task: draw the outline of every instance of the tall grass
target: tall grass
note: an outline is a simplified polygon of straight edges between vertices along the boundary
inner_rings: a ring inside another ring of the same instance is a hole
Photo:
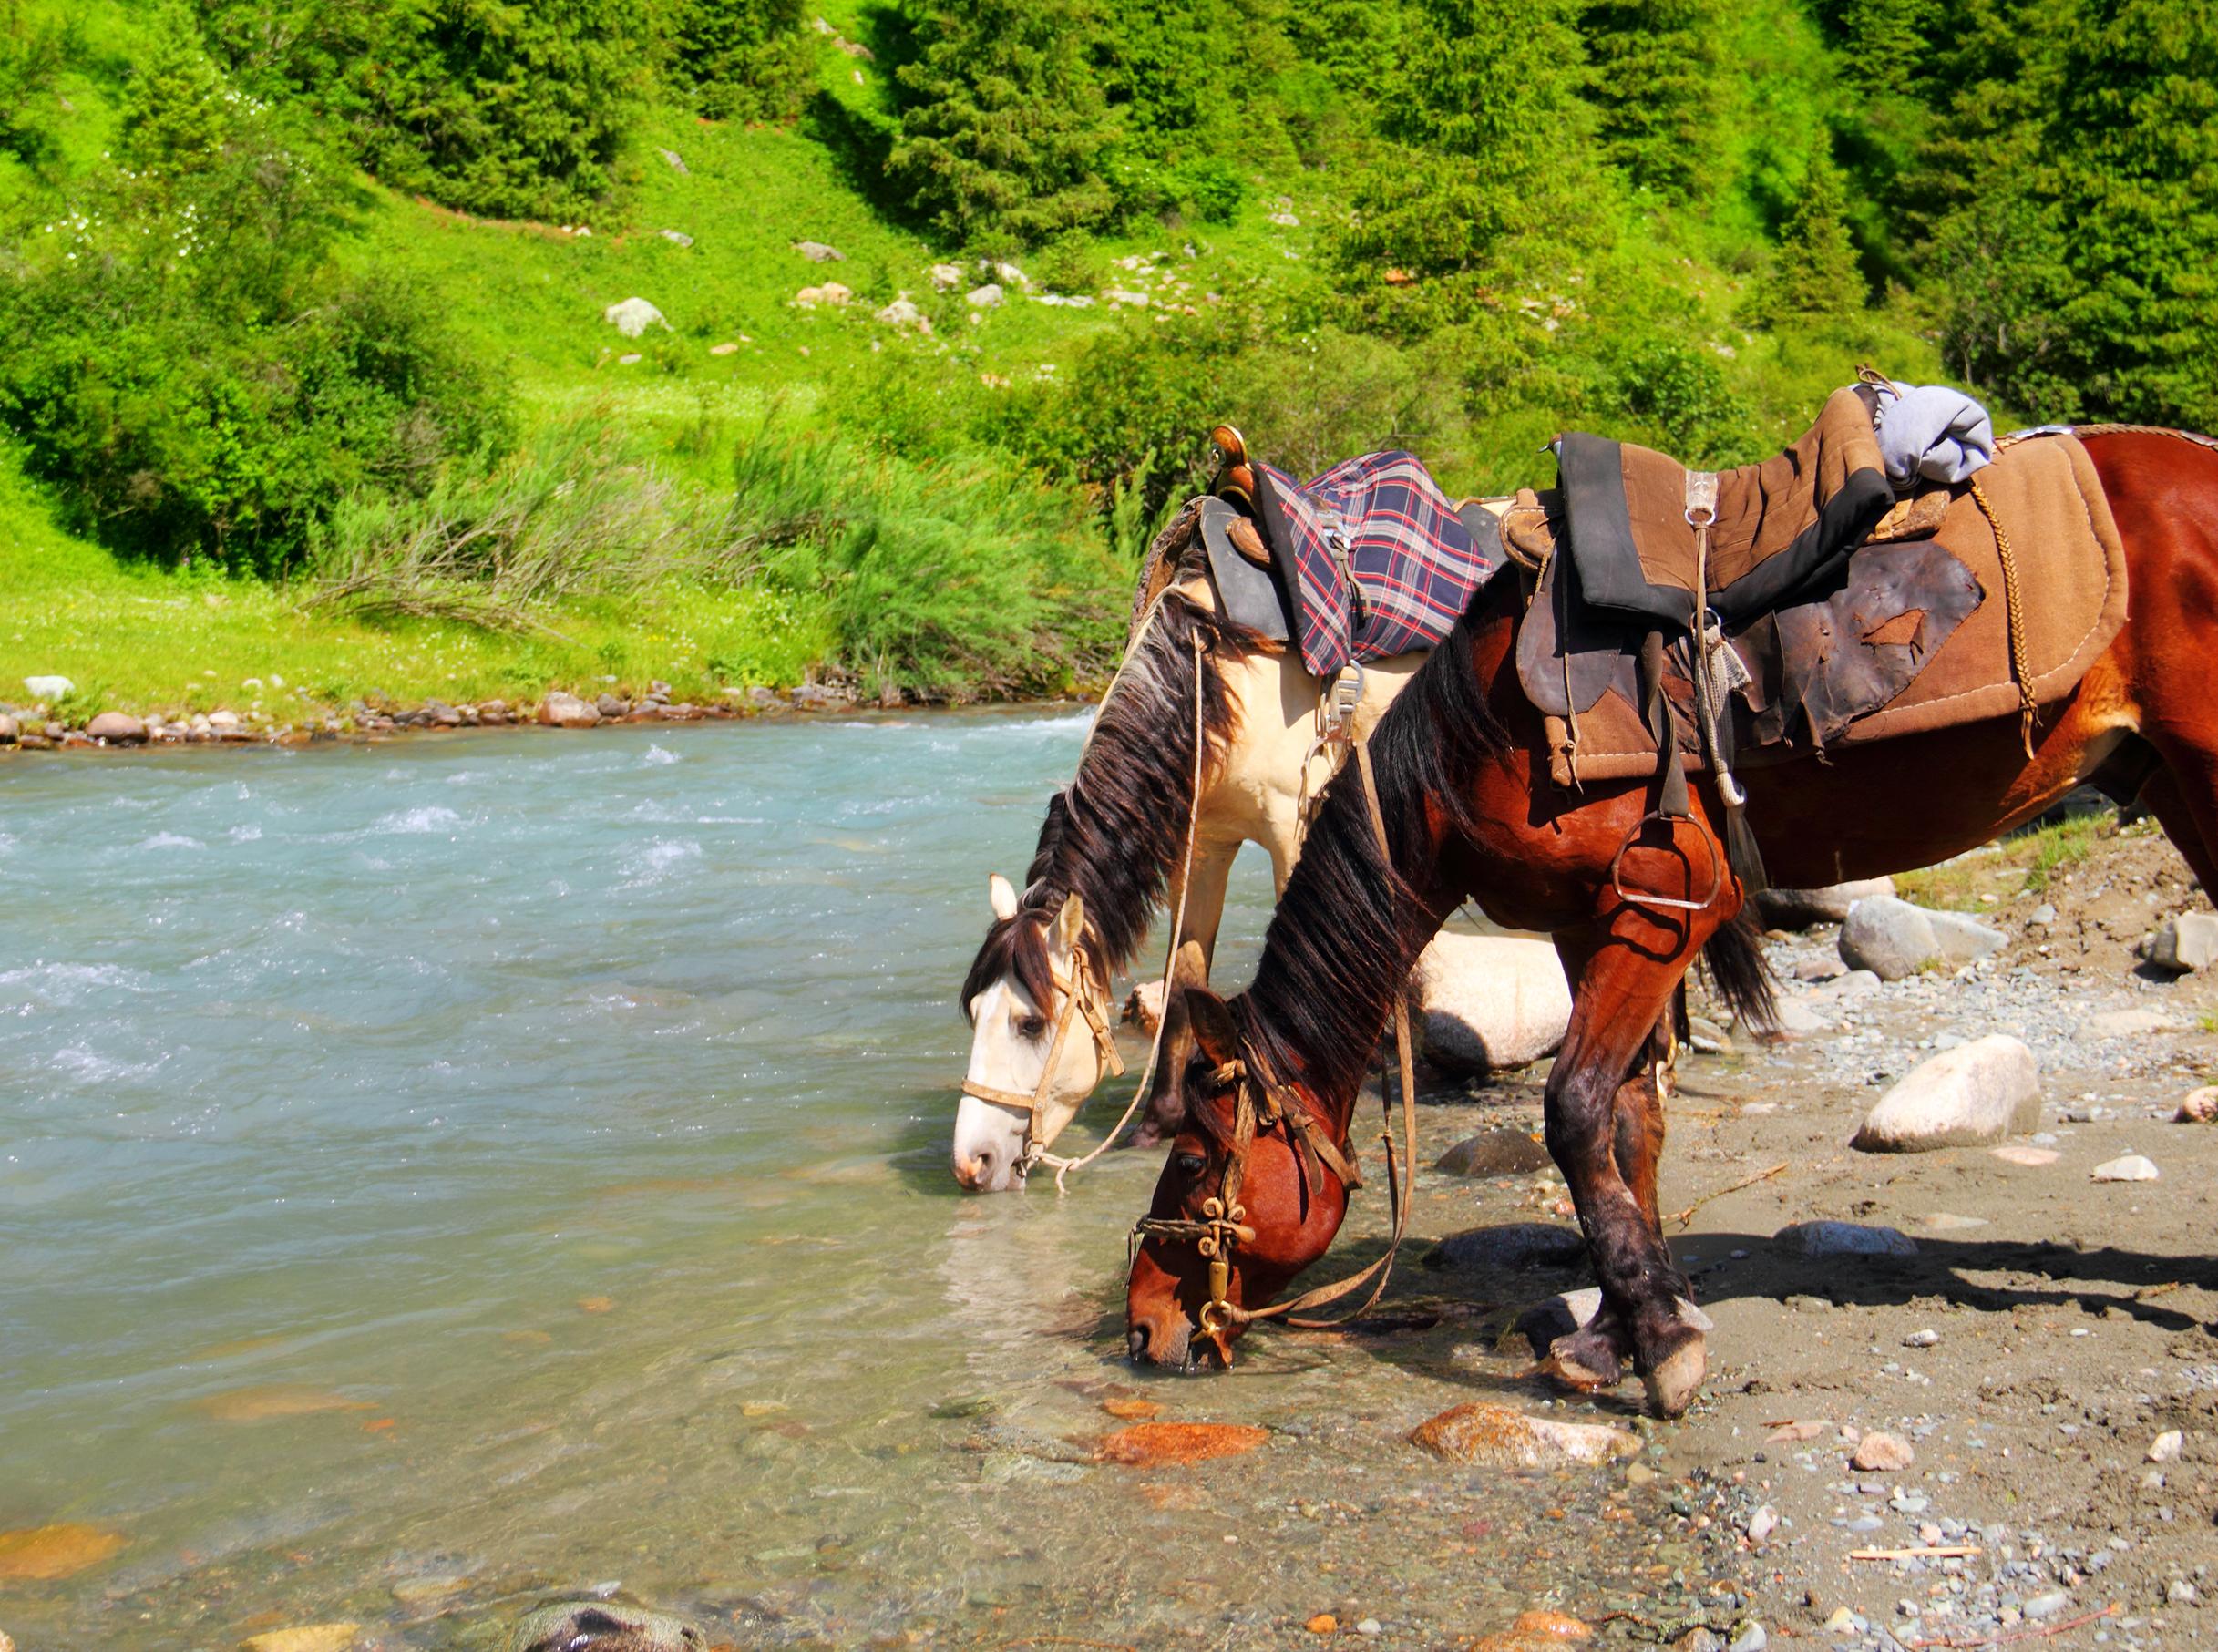
[[[301,603],[374,617],[441,618],[498,631],[559,634],[554,610],[567,598],[620,595],[676,584],[808,595],[829,606],[838,641],[831,665],[877,690],[893,686],[931,697],[1059,689],[1106,669],[1121,639],[1113,600],[1124,577],[1081,493],[1039,485],[1000,453],[920,461],[871,449],[846,437],[787,427],[775,408],[755,421],[687,431],[688,448],[729,445],[729,489],[704,489],[627,436],[601,410],[557,425],[495,469],[447,480],[420,502],[366,495],[335,511]]]

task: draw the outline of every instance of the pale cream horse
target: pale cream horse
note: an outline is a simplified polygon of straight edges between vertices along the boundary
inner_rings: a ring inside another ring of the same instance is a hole
[[[1122,1067],[1114,1044],[1112,976],[1131,964],[1156,901],[1178,912],[1189,816],[1192,822],[1191,866],[1177,936],[1186,971],[1206,971],[1222,916],[1229,873],[1241,845],[1254,841],[1269,853],[1276,889],[1282,892],[1299,853],[1302,805],[1322,788],[1348,747],[1332,734],[1364,736],[1425,656],[1416,652],[1371,662],[1330,683],[1307,672],[1292,644],[1271,644],[1223,621],[1207,572],[1188,555],[1135,624],[1131,649],[1102,706],[1073,782],[1052,802],[1022,894],[998,872],[989,880],[993,922],[961,994],[975,1031],[952,1143],[952,1172],[962,1187],[981,1192],[1012,1189],[1067,1126],[1102,1078]],[[1202,725],[1200,785],[1195,789],[1196,722]]]

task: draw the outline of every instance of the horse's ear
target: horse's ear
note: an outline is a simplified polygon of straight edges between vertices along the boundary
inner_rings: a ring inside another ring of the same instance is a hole
[[[1212,1064],[1221,1065],[1237,1059],[1240,1041],[1227,1002],[1203,986],[1186,989],[1181,995],[1196,1048]]]
[[[1067,956],[1074,953],[1083,933],[1084,918],[1083,899],[1073,891],[1066,898],[1056,918],[1050,938],[1053,949]]]
[[[1207,987],[1207,963],[1203,949],[1197,940],[1188,939],[1178,948],[1172,963],[1171,987],[1174,993],[1189,987]]]
[[[1016,893],[1007,878],[997,872],[990,875],[989,885],[990,901],[995,918],[1004,921],[1011,919],[1017,915],[1018,904]]]

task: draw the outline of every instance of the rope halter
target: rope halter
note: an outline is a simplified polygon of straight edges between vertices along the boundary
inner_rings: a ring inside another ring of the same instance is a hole
[[[1019,1110],[1026,1114],[1025,1144],[1015,1170],[1025,1175],[1047,1152],[1039,1119],[1054,1083],[1061,1054],[1074,1018],[1083,1017],[1092,1033],[1101,1071],[1120,1077],[1125,1070],[1105,1012],[1106,993],[1083,951],[1073,951],[1074,974],[1051,965],[1052,991],[1061,999],[1055,1012],[1053,1036],[1040,1077],[1030,1094],[996,1087],[965,1077],[960,1092],[990,1103]]]

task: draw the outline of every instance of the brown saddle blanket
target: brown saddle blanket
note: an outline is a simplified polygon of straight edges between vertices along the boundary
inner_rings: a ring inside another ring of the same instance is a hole
[[[1967,484],[1925,488],[1895,505],[1830,577],[1779,608],[1727,617],[1726,639],[1747,675],[1729,697],[1735,767],[1759,766],[1833,744],[1857,744],[2013,714],[2022,703],[2010,650],[2011,609],[1996,526],[2009,541],[2028,690],[2038,705],[2066,696],[2124,624],[2128,591],[2122,545],[2092,462],[2075,436],[2053,433],[2008,442],[1975,479],[1994,519]],[[1561,785],[1654,775],[1659,760],[1655,739],[1641,713],[1637,654],[1652,621],[1623,621],[1586,600],[1576,583],[1586,565],[1551,551],[1566,514],[1561,498],[1525,496],[1503,525],[1512,551],[1542,566],[1517,644],[1520,682],[1549,727],[1551,775]],[[1700,768],[1689,648],[1683,628],[1668,626],[1664,688],[1677,704],[1678,734],[1688,766]]]

